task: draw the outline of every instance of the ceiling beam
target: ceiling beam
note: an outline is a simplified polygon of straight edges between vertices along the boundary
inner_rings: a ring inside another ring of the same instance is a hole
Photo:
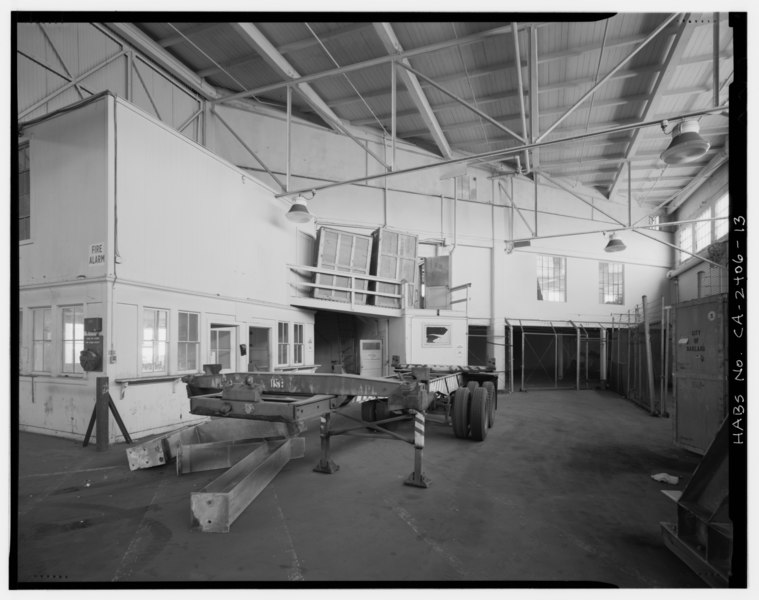
[[[671,15],[651,33],[629,54],[621,61],[591,89],[587,92],[561,117],[550,127],[545,131],[541,133],[537,141],[542,140],[577,108],[589,98],[601,87],[625,64],[633,58],[640,51],[646,46],[678,16],[676,14]]]
[[[398,73],[421,117],[429,131],[442,156],[449,159],[452,155],[452,151],[443,131],[415,74],[404,68]],[[390,23],[384,22],[382,23],[374,23],[374,29],[387,52],[392,55],[403,53],[404,49],[394,32]],[[407,58],[401,58],[398,62],[401,66],[411,67]]]
[[[272,90],[279,89],[287,85],[306,83],[320,79],[389,63],[397,60],[434,52],[453,47],[477,43],[489,38],[510,33],[511,26],[503,26],[466,36],[441,42],[410,50],[406,50],[398,54],[382,56],[357,63],[304,76],[288,83],[276,83],[228,95],[221,99],[222,102],[246,97],[256,96]]]
[[[648,119],[654,114],[661,103],[661,99],[658,95],[659,91],[667,90],[678,69],[680,60],[696,27],[689,24],[688,14],[684,15],[663,62],[663,67],[650,93],[651,99],[646,105],[642,117],[644,119]],[[640,145],[642,137],[639,130],[632,133],[631,140],[626,152],[626,157],[634,157]],[[609,191],[608,198],[611,199],[619,193],[624,169],[620,167],[614,182]]]
[[[245,22],[241,23],[233,23],[232,26],[248,45],[262,56],[267,63],[279,76],[288,81],[300,79],[301,75],[273,45],[253,23]],[[340,119],[308,83],[302,83],[296,87],[308,104],[331,128],[339,133],[343,133],[342,124]]]
[[[171,73],[186,85],[208,100],[218,100],[221,96],[216,88],[210,85],[141,31],[134,24],[123,22],[125,23],[108,23],[107,26],[118,34],[131,45],[157,64]]]

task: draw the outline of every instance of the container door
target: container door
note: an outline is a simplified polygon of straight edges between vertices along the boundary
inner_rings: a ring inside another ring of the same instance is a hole
[[[382,344],[381,340],[360,340],[360,375],[368,377],[383,377],[382,352]]]
[[[701,454],[705,453],[727,413],[726,359],[725,344],[725,296],[721,295],[683,303],[675,307],[675,366],[673,374],[675,387],[675,444]]]

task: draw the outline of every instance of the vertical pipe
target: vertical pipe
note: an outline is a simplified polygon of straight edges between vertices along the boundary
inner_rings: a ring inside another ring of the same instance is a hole
[[[558,336],[554,328],[554,346],[555,344],[554,353],[554,388],[558,388]]]
[[[509,393],[513,393],[514,387],[513,364],[513,326],[509,325]]]
[[[96,377],[96,447],[98,451],[103,451],[108,449],[109,443],[109,377]]]
[[[630,326],[631,322],[631,313],[628,308],[627,321],[627,346],[626,369],[626,379],[625,386],[626,390],[625,394],[626,398],[630,399],[631,366],[632,358],[632,337],[631,335],[632,331]]]
[[[535,231],[535,237],[539,236],[538,235],[538,176],[537,172],[533,172],[534,188],[534,205],[535,215],[534,219]]]
[[[665,337],[664,327],[665,319],[665,299],[663,295],[661,299],[660,336],[660,407],[661,407],[660,411],[662,416],[664,416],[665,408],[665,376],[664,359]]]
[[[631,211],[632,213],[631,205],[632,207],[631,198],[632,197],[631,188],[632,177],[631,170],[631,161],[628,160],[627,165],[628,169],[628,227],[632,227],[632,216]]]
[[[600,370],[601,388],[606,390],[607,368],[607,348],[606,329],[602,326],[600,329],[600,356],[601,354],[600,363]]]
[[[286,97],[287,105],[286,128],[286,179],[285,188],[288,192],[290,188],[291,166],[291,121],[292,99],[292,89],[290,85],[285,88],[287,93]]]
[[[713,101],[715,107],[719,106],[719,54],[720,50],[719,45],[719,13],[715,12],[713,15]]]
[[[524,375],[525,353],[525,334],[524,327],[521,327],[521,335],[522,333],[521,342],[522,349],[521,356],[521,391],[525,391],[525,379]]]
[[[647,369],[648,390],[649,394],[649,410],[651,415],[656,415],[655,404],[655,390],[652,352],[650,332],[650,323],[647,304],[647,296],[642,296],[644,328],[645,346]]]
[[[612,377],[616,374],[616,370],[614,368],[614,351],[616,347],[614,339],[615,333],[615,325],[614,316],[612,313],[611,318],[611,332],[609,340],[610,345],[609,352],[609,367],[608,376],[609,380],[612,380]]]
[[[391,162],[391,170],[394,171],[396,167],[395,159],[396,157],[396,115],[397,107],[396,103],[397,99],[396,95],[397,75],[396,70],[397,68],[396,63],[393,59],[391,62],[391,116],[391,141],[392,145]]]
[[[579,327],[576,327],[576,333],[577,337],[576,344],[576,389],[580,391],[580,372],[581,364],[580,366],[581,347],[580,332]]]
[[[669,341],[670,317],[671,307],[668,306],[665,313],[666,317],[665,331],[664,364],[664,371],[665,381],[664,388],[665,392],[662,401],[662,416],[667,417],[669,416],[667,406],[668,383],[669,357],[669,351],[670,345]]]

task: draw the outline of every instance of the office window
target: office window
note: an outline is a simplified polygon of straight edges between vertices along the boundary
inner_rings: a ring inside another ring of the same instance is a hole
[[[168,320],[168,312],[165,310],[145,308],[143,312],[142,364],[142,371],[146,373],[167,373]]]
[[[29,144],[25,143],[18,147],[18,201],[19,241],[29,240],[31,236],[30,227],[31,222],[30,207],[30,173]]]
[[[195,313],[179,311],[178,316],[177,349],[178,363],[176,368],[180,371],[198,371],[199,341],[199,315]]]
[[[711,206],[700,213],[696,216],[697,221],[694,225],[695,241],[695,251],[697,252],[707,247],[711,242],[711,231],[712,227],[711,216]]]
[[[232,369],[232,349],[233,331],[231,327],[222,328],[211,328],[210,354],[211,364],[220,364],[222,369]]]
[[[537,263],[537,299],[543,301],[562,302],[566,302],[566,259],[562,257],[548,256],[539,255]]]
[[[289,324],[285,322],[278,322],[278,356],[277,360],[278,364],[283,365],[288,363],[289,349]]]
[[[84,327],[83,306],[62,307],[61,311],[63,330],[63,350],[62,373],[84,373],[79,361],[80,351],[84,350]]]
[[[714,215],[715,219],[714,224],[714,239],[715,241],[728,234],[729,228],[729,201],[729,195],[725,194],[714,204]]]
[[[32,310],[33,316],[33,338],[32,357],[33,371],[38,372],[48,372],[51,370],[52,358],[51,354],[52,346],[52,329],[51,324],[52,316],[52,312],[51,308],[38,308]]]
[[[599,302],[603,304],[624,304],[624,265],[620,263],[599,263]]]
[[[304,349],[303,340],[304,326],[301,324],[293,324],[293,364],[304,364]]]

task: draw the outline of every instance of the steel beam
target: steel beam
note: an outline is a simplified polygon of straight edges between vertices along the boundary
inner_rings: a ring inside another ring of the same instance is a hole
[[[419,82],[415,75],[419,75],[410,66],[407,58],[400,58],[396,62],[405,69],[399,73],[414,104],[443,156],[448,158],[452,156],[452,151],[439,123]],[[403,52],[403,48],[394,32],[390,23],[374,23],[374,30],[388,53],[394,56]]]

